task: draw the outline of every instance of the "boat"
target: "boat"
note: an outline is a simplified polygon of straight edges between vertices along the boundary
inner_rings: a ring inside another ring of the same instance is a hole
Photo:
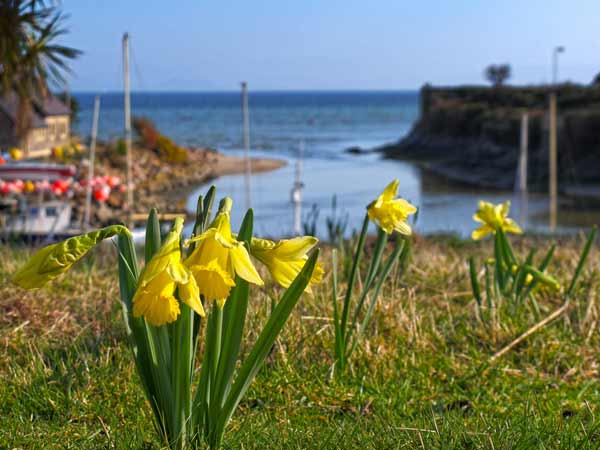
[[[2,240],[6,241],[13,240],[32,242],[50,242],[63,239],[78,234],[79,230],[72,228],[71,223],[72,210],[71,206],[68,202],[58,201],[49,201],[29,206],[23,205],[14,209],[10,208],[8,212],[0,210],[0,223],[2,223]]]
[[[0,180],[8,181],[19,180],[43,181],[45,180],[50,182],[64,178],[73,178],[76,174],[76,167],[72,165],[65,165],[48,163],[28,162],[20,162],[18,163],[6,163],[0,166]]]
[[[72,207],[69,200],[69,187],[76,174],[76,168],[71,165],[67,165],[31,162],[8,163],[0,166],[0,192],[4,195],[0,199],[0,238],[5,241],[13,240],[31,242],[50,242],[78,234],[80,230],[72,226]],[[46,194],[50,194],[48,200]]]

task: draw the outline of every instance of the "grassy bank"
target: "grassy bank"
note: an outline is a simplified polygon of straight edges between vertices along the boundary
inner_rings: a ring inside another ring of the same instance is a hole
[[[411,266],[402,278],[394,274],[385,286],[364,346],[359,350],[347,378],[331,378],[333,338],[330,278],[317,288],[313,297],[305,296],[292,315],[267,362],[236,413],[225,442],[225,448],[350,448],[371,449],[394,448],[596,448],[600,445],[598,369],[599,350],[597,293],[600,270],[598,249],[594,249],[567,314],[545,327],[491,365],[489,357],[524,331],[561,306],[563,300],[556,293],[539,294],[539,311],[526,304],[514,310],[500,309],[498,323],[493,326],[479,320],[470,290],[466,259],[473,254],[481,260],[490,254],[490,242],[474,243],[439,237],[416,240]],[[104,251],[95,252],[65,277],[38,292],[25,292],[8,284],[10,275],[28,254],[17,249],[2,249],[0,260],[0,448],[160,448],[125,340],[118,297],[113,248],[106,244]],[[557,250],[555,264],[548,270],[566,284],[575,267],[583,238],[564,238]],[[248,328],[252,342],[257,321],[264,322],[277,289],[254,290]],[[515,250],[524,255],[533,243],[544,249],[548,239],[529,237],[516,241]]]

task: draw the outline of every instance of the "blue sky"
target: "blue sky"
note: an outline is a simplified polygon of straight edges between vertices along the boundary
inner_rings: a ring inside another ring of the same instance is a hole
[[[72,90],[104,91],[121,89],[121,36],[125,30],[132,35],[132,89],[165,91],[190,90],[238,90],[240,80],[247,80],[252,90],[314,89],[416,89],[424,83],[443,84],[481,83],[483,69],[487,64],[507,62],[513,66],[513,84],[549,82],[551,78],[551,51],[556,44],[564,45],[567,50],[560,57],[560,79],[588,83],[600,69],[600,3],[596,0],[507,0],[497,1],[437,0],[362,0],[180,0],[168,2],[156,0],[62,0],[63,10],[70,15],[67,24],[71,32],[63,41],[84,51],[84,55],[73,64]]]

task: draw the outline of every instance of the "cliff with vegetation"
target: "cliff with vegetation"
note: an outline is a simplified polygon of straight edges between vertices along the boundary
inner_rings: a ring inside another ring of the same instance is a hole
[[[521,117],[526,111],[529,116],[529,156],[528,175],[530,190],[546,191],[548,176],[548,106],[551,87],[481,87],[469,86],[450,88],[426,86],[421,89],[421,114],[410,133],[398,142],[379,149],[389,158],[417,161],[426,169],[453,181],[487,188],[510,189],[514,186],[518,163]],[[566,84],[557,86],[559,182],[561,190],[566,191],[575,186],[600,184],[600,87]]]

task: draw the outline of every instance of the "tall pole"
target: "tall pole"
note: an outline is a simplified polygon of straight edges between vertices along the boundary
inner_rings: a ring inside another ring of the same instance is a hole
[[[558,83],[558,56],[559,54],[564,52],[565,48],[562,46],[557,46],[553,49],[552,62],[552,84],[555,85]]]
[[[557,218],[557,105],[556,92],[550,93],[549,114],[549,186],[550,208],[549,226],[551,231],[556,230]]]
[[[95,162],[96,141],[98,128],[100,101],[100,96],[96,95],[94,102],[93,121],[92,125],[90,149],[89,160],[88,177],[86,189],[86,202],[83,229],[88,230],[90,226],[91,205],[92,193],[92,181],[94,176]]]
[[[528,121],[528,113],[524,112],[521,118],[520,143],[519,170],[519,181],[520,203],[520,223],[526,227],[528,204],[528,184],[527,180],[528,170]]]
[[[245,163],[245,179],[246,201],[246,209],[251,208],[251,166],[250,155],[249,120],[249,113],[247,83],[241,82],[242,96],[242,104],[243,126],[243,139]]]
[[[131,227],[133,209],[133,196],[132,167],[131,144],[132,143],[131,128],[130,97],[129,57],[129,35],[126,31],[123,36],[123,42],[124,96],[125,122],[126,163],[127,177],[127,197],[126,208],[128,215],[128,223]]]
[[[302,167],[304,147],[304,141],[300,141],[299,156],[296,162],[294,185],[292,191],[292,201],[294,205],[294,232],[296,235],[300,235],[302,230],[301,227],[301,219],[302,197],[302,190],[303,186],[301,178],[302,178]]]

